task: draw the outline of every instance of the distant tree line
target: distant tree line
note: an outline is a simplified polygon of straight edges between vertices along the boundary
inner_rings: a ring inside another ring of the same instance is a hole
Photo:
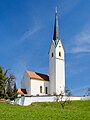
[[[14,100],[17,96],[17,89],[16,87],[15,76],[12,74],[7,73],[9,72],[9,69],[8,69],[4,71],[3,67],[0,66],[0,99],[2,99],[2,98]]]

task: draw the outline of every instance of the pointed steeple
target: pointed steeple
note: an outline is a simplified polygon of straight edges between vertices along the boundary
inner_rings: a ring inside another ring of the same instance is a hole
[[[59,31],[58,18],[57,7],[56,9],[55,16],[55,20],[54,29],[53,40],[55,41],[55,45],[57,45],[58,41],[60,40]]]

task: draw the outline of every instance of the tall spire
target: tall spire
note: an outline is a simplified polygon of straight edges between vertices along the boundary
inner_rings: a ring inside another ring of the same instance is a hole
[[[57,8],[56,6],[55,15],[55,19],[54,30],[53,39],[55,42],[56,45],[60,39],[59,32],[58,17]]]

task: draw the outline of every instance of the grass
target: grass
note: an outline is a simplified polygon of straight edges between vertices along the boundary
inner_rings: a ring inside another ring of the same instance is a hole
[[[60,105],[60,103],[49,103],[51,102],[43,103],[33,103],[32,105],[28,106],[11,105],[9,104],[4,103],[0,103],[0,120],[90,120],[90,101],[72,101],[71,103],[67,103],[65,107],[65,109],[62,109]]]

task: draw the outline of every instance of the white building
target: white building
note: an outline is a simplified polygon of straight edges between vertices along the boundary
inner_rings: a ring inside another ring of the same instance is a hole
[[[26,89],[28,95],[44,95],[49,93],[49,76],[47,75],[42,74],[34,72],[33,72],[26,70],[25,72],[22,80],[21,83],[22,88]]]
[[[23,78],[21,82],[21,85],[22,89],[25,89],[28,95],[44,95],[49,94],[53,95],[54,94],[58,94],[62,93],[65,94],[65,63],[64,52],[64,48],[61,40],[59,34],[58,16],[57,11],[56,10],[55,16],[55,20],[54,31],[53,39],[50,46],[49,53],[49,76],[47,75],[34,72],[32,72],[28,70],[25,71]]]

